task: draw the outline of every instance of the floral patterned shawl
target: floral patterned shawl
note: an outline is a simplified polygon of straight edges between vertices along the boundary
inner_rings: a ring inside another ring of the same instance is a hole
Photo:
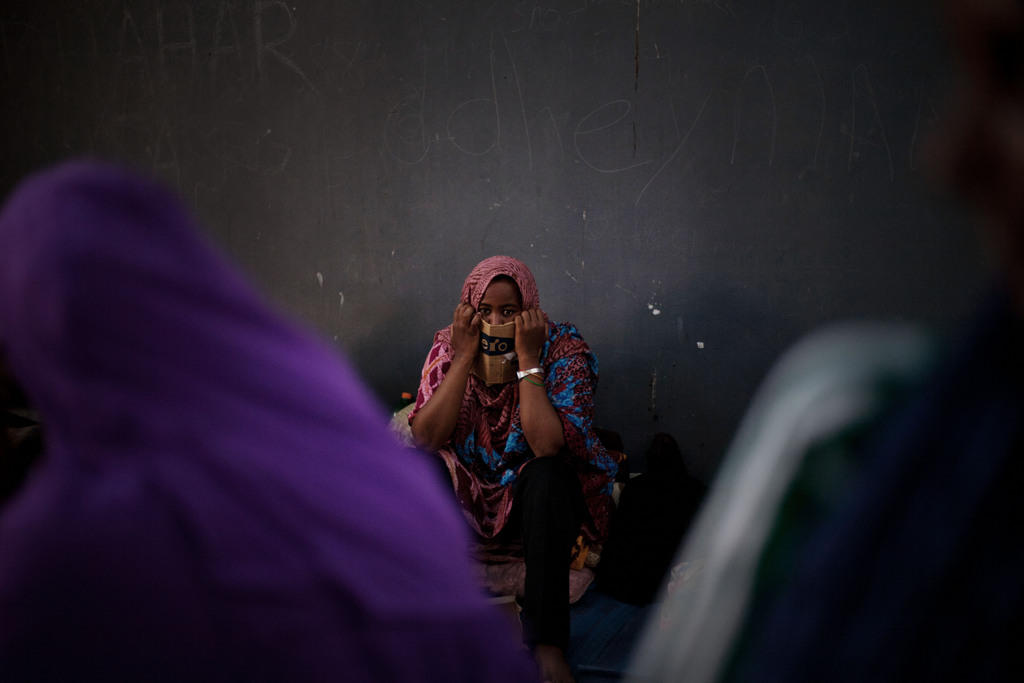
[[[445,461],[458,498],[472,527],[482,536],[490,538],[499,533],[507,521],[513,502],[514,484],[522,467],[534,457],[524,437],[519,412],[519,387],[517,382],[488,386],[474,375],[470,375],[452,438],[438,453]],[[566,446],[577,472],[592,520],[583,529],[590,540],[599,541],[606,536],[611,504],[611,489],[618,464],[597,438],[592,423],[599,363],[573,324],[548,322],[548,338],[539,356],[548,396],[561,420]],[[477,308],[489,283],[497,276],[510,276],[519,288],[524,310],[540,306],[535,279],[524,263],[508,256],[495,256],[482,261],[469,273],[462,290],[462,300]],[[438,331],[425,362],[412,419],[441,383],[451,364],[451,326]]]

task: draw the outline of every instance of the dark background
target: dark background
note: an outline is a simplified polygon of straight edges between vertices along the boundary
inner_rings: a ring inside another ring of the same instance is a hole
[[[125,161],[173,186],[219,242],[272,298],[344,348],[385,403],[414,388],[434,330],[449,322],[465,274],[482,257],[503,252],[526,260],[537,276],[543,306],[552,318],[576,323],[601,359],[598,424],[623,433],[628,451],[638,456],[656,430],[675,434],[697,476],[710,478],[757,384],[781,352],[806,332],[833,321],[864,317],[921,321],[941,329],[961,320],[980,291],[987,269],[963,214],[929,186],[920,144],[942,115],[953,78],[935,3],[801,0],[480,1],[308,0],[7,2],[0,9],[0,88],[4,137],[0,189],[6,194],[22,175],[52,161],[85,154]]]

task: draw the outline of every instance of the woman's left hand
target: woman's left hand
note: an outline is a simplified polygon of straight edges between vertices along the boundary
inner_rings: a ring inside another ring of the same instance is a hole
[[[525,359],[530,362],[538,362],[542,348],[547,339],[548,331],[547,321],[540,308],[525,310],[514,318],[515,328],[515,346],[517,355],[521,361]]]

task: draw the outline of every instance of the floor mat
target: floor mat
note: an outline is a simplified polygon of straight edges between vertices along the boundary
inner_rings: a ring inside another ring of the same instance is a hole
[[[643,628],[647,617],[655,605],[638,606],[620,602],[600,592],[599,588],[591,588],[572,608],[570,613],[571,627],[567,658],[577,683],[595,683],[623,678],[633,647]]]

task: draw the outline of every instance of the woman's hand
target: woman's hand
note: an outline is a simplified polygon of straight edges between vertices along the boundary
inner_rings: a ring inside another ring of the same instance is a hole
[[[457,361],[469,363],[474,360],[480,351],[480,336],[481,320],[480,316],[470,304],[463,302],[458,304],[453,315],[452,332],[451,336],[452,358],[453,362]]]
[[[547,321],[540,308],[525,310],[514,318],[515,326],[515,349],[520,362],[520,367],[525,368],[524,362],[532,366],[538,364],[541,351],[547,339],[548,331]]]
[[[460,303],[454,311],[451,332],[451,364],[431,398],[425,402],[411,422],[412,435],[418,446],[427,451],[436,452],[449,441],[455,429],[461,404],[473,363],[480,352],[480,316],[469,303]]]
[[[538,457],[555,456],[565,446],[565,440],[560,417],[552,405],[548,396],[544,377],[527,377],[519,382],[519,399],[520,417],[524,436],[532,452]],[[548,324],[541,309],[529,309],[515,317],[515,344],[520,369],[525,370],[540,366],[539,357],[548,336]]]

